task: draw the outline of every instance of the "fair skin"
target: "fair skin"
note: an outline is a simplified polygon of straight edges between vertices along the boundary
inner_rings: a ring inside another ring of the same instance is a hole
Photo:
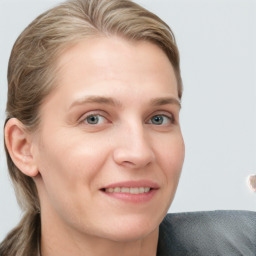
[[[40,109],[41,126],[34,133],[28,133],[17,119],[12,119],[7,123],[5,132],[7,147],[13,160],[20,170],[34,179],[38,190],[41,207],[42,229],[42,255],[47,256],[60,255],[64,256],[119,255],[151,256],[156,255],[159,225],[166,214],[175,194],[184,158],[184,145],[179,123],[179,115],[180,107],[177,90],[177,83],[172,66],[166,55],[160,48],[149,42],[132,42],[116,37],[103,37],[83,40],[63,53],[58,60],[57,87],[47,96]]]

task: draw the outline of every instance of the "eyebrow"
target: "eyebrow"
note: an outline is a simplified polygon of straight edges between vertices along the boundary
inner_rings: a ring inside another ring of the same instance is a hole
[[[70,105],[69,109],[70,109],[75,106],[80,105],[94,103],[104,104],[109,105],[121,107],[122,105],[122,103],[118,100],[111,98],[113,97],[97,96],[85,96],[87,97],[83,97],[76,100]],[[155,98],[150,100],[150,105],[155,106],[159,106],[171,104],[177,105],[180,109],[181,108],[181,104],[180,100],[174,97],[161,97],[159,98]]]
[[[96,103],[110,105],[116,106],[120,106],[122,105],[121,102],[110,97],[96,96],[85,96],[87,97],[83,97],[76,100],[70,105],[69,109],[70,109],[75,106],[80,105],[91,103]]]
[[[157,98],[153,99],[150,101],[151,105],[156,106],[166,105],[171,104],[177,105],[180,109],[181,107],[181,101],[179,99],[172,97],[165,97],[161,98]]]

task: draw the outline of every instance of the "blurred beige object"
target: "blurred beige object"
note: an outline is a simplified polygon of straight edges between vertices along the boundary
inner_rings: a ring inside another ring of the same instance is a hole
[[[248,185],[251,191],[252,191],[256,192],[256,175],[254,174],[250,175],[249,174],[248,181]]]

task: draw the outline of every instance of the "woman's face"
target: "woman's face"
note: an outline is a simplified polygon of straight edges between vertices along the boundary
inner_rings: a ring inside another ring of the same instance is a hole
[[[55,223],[49,232],[56,231],[60,233],[64,230],[70,232],[119,241],[138,239],[147,235],[156,229],[165,215],[174,197],[181,171],[184,158],[184,145],[179,123],[179,113],[180,109],[175,76],[171,63],[161,49],[149,42],[129,42],[118,37],[86,39],[67,50],[58,60],[57,88],[47,97],[41,108],[41,121],[40,128],[34,136],[33,145],[37,167],[40,174],[35,179],[40,198],[43,223]]]

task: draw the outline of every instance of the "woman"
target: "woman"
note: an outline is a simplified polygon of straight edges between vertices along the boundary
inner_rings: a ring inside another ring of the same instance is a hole
[[[5,143],[9,170],[24,217],[16,228],[10,232],[0,246],[0,256],[105,255],[139,256],[196,255],[255,255],[255,220],[255,213],[228,212],[180,214],[169,215],[164,219],[176,191],[184,158],[184,145],[179,123],[179,114],[182,91],[178,51],[173,34],[169,27],[156,16],[129,0],[71,0],[51,9],[34,20],[18,38],[13,48],[9,62],[7,116],[5,124]]]
[[[131,1],[72,0],[64,3],[48,11],[40,16],[27,27],[17,40],[13,48],[9,62],[7,116],[5,127],[5,142],[9,169],[24,216],[21,222],[7,237],[2,243],[0,251],[2,255],[101,255],[156,255],[160,224],[165,216],[174,196],[182,167],[184,156],[184,145],[179,124],[179,114],[182,91],[179,63],[179,56],[174,37],[169,27],[159,18]]]

